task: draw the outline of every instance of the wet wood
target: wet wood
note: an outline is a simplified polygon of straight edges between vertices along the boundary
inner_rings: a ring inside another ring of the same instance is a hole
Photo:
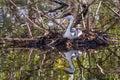
[[[110,45],[112,41],[108,36],[107,34],[103,33],[94,33],[90,31],[83,31],[83,33],[79,38],[72,40],[66,39],[68,38],[63,38],[61,34],[60,33],[52,32],[45,36],[37,38],[0,38],[0,42],[3,41],[5,42],[2,44],[6,44],[9,43],[7,42],[12,43],[8,46],[13,45],[11,46],[24,47],[44,47],[42,46],[47,47],[63,47],[63,46],[68,49],[74,47],[93,47],[102,46],[106,46]]]

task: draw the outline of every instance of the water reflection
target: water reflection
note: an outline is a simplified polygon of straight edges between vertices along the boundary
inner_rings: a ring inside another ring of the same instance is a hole
[[[71,50],[67,52],[64,52],[65,57],[68,61],[71,68],[72,69],[66,70],[64,71],[71,74],[75,72],[75,68],[72,62],[72,59],[75,59],[81,55],[83,53],[79,50]]]
[[[30,80],[31,78],[33,79],[40,80],[38,79],[45,80],[43,79],[50,80],[68,80],[71,76],[67,74],[64,72],[72,73],[72,78],[74,80],[78,80],[87,79],[85,80],[92,79],[90,80],[97,79],[101,80],[105,79],[109,80],[110,77],[111,79],[112,80],[119,80],[120,76],[119,78],[120,73],[119,70],[120,70],[119,65],[120,67],[120,53],[119,55],[120,50],[119,46],[117,47],[111,46],[109,47],[96,50],[94,49],[87,49],[83,48],[78,50],[67,50],[49,49],[42,49],[24,48],[1,48],[0,52],[0,67],[1,71],[0,73],[3,77],[4,75],[6,80],[7,79],[10,78],[11,80],[16,79],[20,80],[18,79]],[[67,67],[70,69],[64,69],[67,68]],[[77,60],[72,60],[75,59]],[[65,72],[64,71],[62,70],[65,70]],[[64,54],[64,58],[63,56]]]

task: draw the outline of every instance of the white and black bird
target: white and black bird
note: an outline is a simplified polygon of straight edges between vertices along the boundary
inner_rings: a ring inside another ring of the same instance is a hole
[[[82,35],[82,31],[78,29],[74,28],[72,28],[72,26],[74,22],[74,17],[69,13],[67,14],[66,14],[63,16],[64,18],[69,20],[69,24],[64,34],[63,35],[64,38],[72,39],[76,39],[77,38],[81,35]]]

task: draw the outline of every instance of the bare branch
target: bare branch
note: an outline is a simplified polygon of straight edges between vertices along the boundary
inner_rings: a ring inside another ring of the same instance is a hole
[[[43,16],[48,19],[52,21],[53,22],[58,25],[64,30],[64,27],[60,24],[56,22],[56,20],[44,14],[46,13],[43,12],[38,10],[33,7],[33,9],[37,12],[42,16]]]
[[[119,17],[120,17],[120,14],[119,14],[110,7],[109,7],[108,3],[104,3],[107,8],[109,9]]]
[[[97,63],[96,66],[97,64],[97,66],[100,70],[102,74],[105,74],[101,66]]]

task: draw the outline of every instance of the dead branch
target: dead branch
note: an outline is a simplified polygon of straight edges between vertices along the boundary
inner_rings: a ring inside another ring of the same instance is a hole
[[[110,8],[108,3],[104,3],[105,6],[109,9],[115,14],[119,17],[120,17],[120,13],[119,15],[118,12],[114,11],[111,7]]]
[[[88,10],[88,9],[96,0],[92,1],[91,3],[86,6],[86,8],[81,11],[82,12],[78,14],[75,20],[75,24],[74,22],[73,27],[77,27],[75,26],[80,22],[82,18],[81,19],[81,15],[84,13],[86,14],[84,16],[88,13],[86,13]]]
[[[10,41],[10,42],[15,40],[16,41],[29,41],[36,40],[38,39],[28,38],[0,38],[0,40],[9,41]]]
[[[27,15],[23,14],[28,21],[35,26],[32,27],[35,27],[41,30],[41,32],[43,32],[47,30],[45,29],[41,27],[40,27],[30,19]],[[11,4],[12,2],[13,6],[15,6],[18,11],[18,8],[16,4],[11,0],[10,1]],[[29,29],[31,28],[28,29],[30,35],[32,36]],[[28,28],[28,25],[27,26]]]
[[[111,26],[110,24],[110,27],[106,29],[104,30],[106,31],[102,31],[106,33],[108,31],[112,28],[116,26],[115,25],[119,22],[117,18]]]
[[[26,21],[26,24],[28,31],[30,37],[33,38],[31,30],[29,25]]]
[[[43,12],[36,9],[37,8],[32,7],[34,10],[42,16],[43,16],[48,19],[52,21],[53,22],[58,25],[64,30],[64,27],[60,24],[56,22],[56,20],[48,16]]]

